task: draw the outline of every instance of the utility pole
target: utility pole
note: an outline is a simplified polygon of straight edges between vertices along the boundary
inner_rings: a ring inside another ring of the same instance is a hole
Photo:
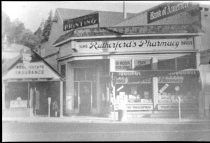
[[[127,17],[125,4],[125,1],[123,1],[123,9],[124,19],[128,18]]]

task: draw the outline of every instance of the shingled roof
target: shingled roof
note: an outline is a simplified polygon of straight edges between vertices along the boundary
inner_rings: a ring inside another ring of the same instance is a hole
[[[69,32],[59,37],[53,44],[53,45],[57,46],[62,43],[62,44],[69,41],[71,38],[80,37],[87,37],[85,38],[89,37],[90,38],[94,36],[116,36],[129,35],[133,35],[160,34],[179,34],[177,33],[184,34],[197,33],[202,32],[199,26],[195,25],[181,24],[173,25],[175,24],[171,25],[152,25],[132,26],[126,26],[114,27],[110,27],[90,28],[86,28],[76,29]]]
[[[73,9],[59,8],[55,11],[57,11],[59,15],[62,20],[75,18],[78,17],[90,14],[96,12],[100,13],[99,14],[100,20],[100,26],[104,27],[111,26],[118,24],[118,23],[123,21],[124,20],[124,16],[122,12],[105,11],[101,11],[87,10]],[[130,18],[136,15],[136,13],[127,13],[127,17]]]

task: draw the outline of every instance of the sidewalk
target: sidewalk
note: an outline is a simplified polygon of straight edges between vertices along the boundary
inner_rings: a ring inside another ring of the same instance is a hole
[[[65,123],[136,123],[159,124],[174,124],[191,123],[201,123],[205,122],[206,123],[210,123],[210,119],[183,119],[179,120],[178,118],[146,118],[130,119],[126,121],[121,121],[115,120],[112,118],[103,117],[85,116],[72,116],[68,117],[28,117],[21,118],[7,117],[3,117],[2,120],[4,122],[29,122],[27,123],[34,122],[46,122]]]

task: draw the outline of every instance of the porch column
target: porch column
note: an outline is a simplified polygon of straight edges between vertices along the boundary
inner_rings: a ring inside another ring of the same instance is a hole
[[[154,77],[152,78],[153,88],[153,101],[154,109],[155,109],[158,102],[158,77]]]
[[[158,89],[159,91],[158,86],[158,77],[154,77],[152,78],[152,82],[153,86],[152,84],[153,89],[152,87],[153,91],[153,105],[154,109],[155,109],[158,102]],[[158,69],[157,65],[158,63],[158,59],[155,57],[153,57],[152,60],[152,70],[157,70]]]
[[[63,117],[63,81],[60,81],[60,117]]]
[[[2,109],[5,109],[5,84],[6,84],[2,79]]]

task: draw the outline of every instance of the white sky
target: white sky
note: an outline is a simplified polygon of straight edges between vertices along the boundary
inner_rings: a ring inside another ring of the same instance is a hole
[[[9,2],[4,1],[3,3],[2,1],[2,11],[3,11],[9,16],[11,20],[13,20],[17,19],[17,18],[25,24],[25,27],[33,31],[33,32],[37,29],[40,24],[42,19],[46,19],[48,16],[49,11],[51,10],[55,11],[56,8],[84,9],[88,10],[115,11],[122,12],[123,10],[123,1],[27,1],[29,2],[23,1],[7,1]],[[161,3],[165,1],[126,1],[126,11],[129,12],[137,13],[145,10]],[[210,2],[206,1],[201,2],[210,4]]]

